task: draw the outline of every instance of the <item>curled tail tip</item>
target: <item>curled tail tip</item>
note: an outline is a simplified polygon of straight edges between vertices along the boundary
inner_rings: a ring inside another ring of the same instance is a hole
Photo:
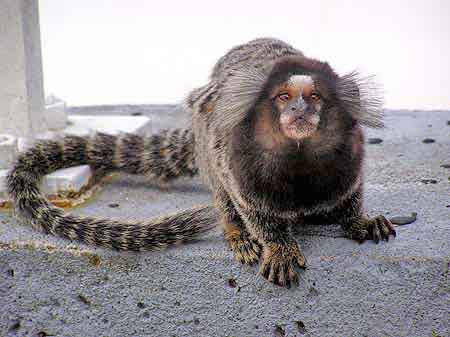
[[[38,142],[31,148],[20,154],[13,167],[8,173],[6,180],[7,193],[11,198],[18,213],[35,227],[53,235],[90,244],[124,250],[154,250],[178,243],[197,239],[199,235],[214,228],[217,222],[212,206],[203,206],[147,222],[124,223],[108,219],[83,218],[64,213],[64,211],[52,205],[39,190],[40,181],[44,175],[58,169],[83,164],[88,164],[95,167],[117,169],[134,173],[150,172],[158,177],[166,175],[173,177],[196,174],[194,151],[194,137],[191,129],[174,130],[146,137],[127,134],[119,137],[102,133],[96,133],[88,138],[70,135],[58,140],[50,140]],[[136,168],[145,168],[141,172]]]

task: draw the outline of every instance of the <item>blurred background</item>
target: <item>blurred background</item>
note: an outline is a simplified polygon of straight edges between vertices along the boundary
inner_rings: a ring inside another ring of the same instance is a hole
[[[391,1],[386,0],[370,1],[257,1],[229,0],[220,2],[201,0],[178,1],[128,0],[40,0],[40,9],[44,79],[47,94],[55,94],[71,105],[177,103],[192,89],[205,83],[216,60],[233,46],[258,37],[276,37],[290,43],[308,56],[328,61],[340,75],[356,68],[366,74],[373,74],[384,87],[387,108],[406,109],[450,109],[450,1]]]

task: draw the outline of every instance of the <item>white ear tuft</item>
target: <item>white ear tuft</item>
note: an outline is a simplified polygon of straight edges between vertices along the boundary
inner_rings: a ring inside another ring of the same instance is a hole
[[[249,66],[245,66],[233,71],[232,75],[225,81],[221,90],[221,94],[216,103],[214,111],[216,117],[212,127],[220,129],[224,135],[230,131],[246,117],[249,111],[255,104],[267,80],[270,71],[270,67],[256,68]]]
[[[337,84],[337,97],[343,102],[346,109],[358,120],[361,125],[367,126],[373,128],[384,128],[383,119],[383,103],[384,105],[383,93],[381,85],[376,82],[374,76],[362,76],[357,70],[340,77]]]

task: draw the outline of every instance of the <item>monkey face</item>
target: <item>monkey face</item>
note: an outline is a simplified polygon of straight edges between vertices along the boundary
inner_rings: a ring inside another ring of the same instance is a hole
[[[301,139],[309,136],[317,129],[320,119],[320,113],[323,103],[324,98],[314,80],[312,76],[308,75],[291,75],[286,81],[276,86],[272,89],[271,96],[273,103],[273,107],[276,111],[279,118],[280,131],[287,137],[294,139]]]
[[[294,56],[289,56],[278,59],[273,65],[263,85],[254,108],[249,110],[248,118],[241,121],[250,121],[256,143],[264,150],[277,151],[284,149],[291,149],[296,152],[307,144],[315,144],[316,148],[330,147],[338,144],[338,139],[356,126],[361,115],[360,92],[358,84],[353,75],[340,77],[336,74],[328,64],[304,57]],[[373,100],[369,100],[368,105],[372,104]]]

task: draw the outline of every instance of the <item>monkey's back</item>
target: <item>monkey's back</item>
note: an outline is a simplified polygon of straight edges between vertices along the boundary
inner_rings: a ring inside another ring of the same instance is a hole
[[[251,41],[245,44],[239,45],[233,48],[218,60],[213,69],[211,77],[220,80],[226,80],[229,73],[242,67],[253,67],[257,68],[265,66],[277,58],[289,55],[303,55],[302,53],[283,41],[271,38],[260,38]]]

